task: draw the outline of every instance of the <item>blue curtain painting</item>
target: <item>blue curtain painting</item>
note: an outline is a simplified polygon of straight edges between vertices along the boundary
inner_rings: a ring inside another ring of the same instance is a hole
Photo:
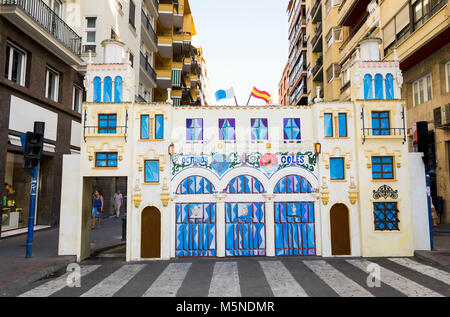
[[[99,77],[95,77],[93,83],[94,81],[94,87],[93,102],[97,102],[97,103],[101,102],[101,78]]]
[[[275,222],[275,247],[277,256],[311,256],[316,255],[315,246],[314,210],[314,202],[274,202]]]
[[[381,74],[377,74],[375,77],[375,99],[380,100],[384,99],[383,88],[383,77]]]
[[[300,176],[296,175],[290,175],[281,179],[275,187],[274,192],[275,193],[289,193],[287,194],[294,193],[294,194],[301,193],[312,193],[312,187],[310,183],[304,178]]]
[[[284,140],[297,140],[297,141],[301,139],[301,135],[300,118],[285,118],[284,121]]]
[[[114,89],[114,102],[119,103],[123,101],[123,84],[122,77],[118,76],[115,78]]]
[[[203,139],[203,119],[186,119],[186,127],[187,131],[186,138],[187,141],[202,141]]]
[[[333,114],[329,113],[325,113],[324,116],[324,133],[325,137],[333,137]]]
[[[141,139],[149,139],[149,115],[142,115],[141,118]]]
[[[252,140],[257,141],[268,140],[268,120],[264,118],[265,119],[251,119],[251,132]]]
[[[159,161],[153,160],[149,161],[145,161],[145,174],[144,172],[145,183],[158,183],[159,181]]]
[[[155,115],[155,139],[160,140],[164,139],[164,115]]]
[[[386,98],[387,100],[391,100],[394,99],[394,91],[393,80],[393,76],[392,74],[388,74],[387,73],[385,82],[386,90]]]
[[[366,74],[364,77],[364,99],[367,100],[372,100],[373,98],[373,84],[372,77],[370,74]]]
[[[182,204],[176,204],[176,256],[181,257],[212,257],[216,256],[216,205],[213,203],[186,203]]]
[[[219,119],[219,138],[220,140],[229,141],[234,141],[235,139],[235,119]]]
[[[227,187],[226,186],[225,192],[231,194],[238,194],[265,193],[265,189],[259,180],[252,176],[243,175],[235,178],[231,180]]]
[[[338,114],[339,130],[339,137],[346,137],[348,136],[347,129],[347,114],[345,113],[340,113]]]
[[[215,192],[215,188],[209,180],[203,177],[199,176],[190,176],[181,182],[176,191],[176,194],[186,195],[187,194],[212,194]]]
[[[103,102],[108,103],[112,102],[112,80],[110,76],[104,78],[104,87],[103,98]]]

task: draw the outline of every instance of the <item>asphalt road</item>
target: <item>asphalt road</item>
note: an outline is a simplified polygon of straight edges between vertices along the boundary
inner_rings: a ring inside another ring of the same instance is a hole
[[[415,258],[382,258],[372,259],[350,258],[273,258],[191,259],[127,263],[120,259],[99,259],[82,262],[79,270],[72,271],[53,278],[35,282],[7,296],[46,297],[77,297],[81,296],[96,297],[139,297],[143,296],[158,297],[282,297],[425,297],[450,296],[450,270],[421,261]],[[78,271],[82,278],[77,280]],[[68,287],[68,280],[74,284]],[[369,275],[368,268],[374,275]]]

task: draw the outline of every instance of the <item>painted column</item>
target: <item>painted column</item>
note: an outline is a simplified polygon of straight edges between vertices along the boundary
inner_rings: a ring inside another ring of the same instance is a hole
[[[225,221],[225,202],[226,194],[221,193],[219,194],[215,194],[216,200],[216,235],[217,257],[225,257],[226,238]]]
[[[270,257],[275,257],[275,234],[274,211],[274,204],[273,200],[274,196],[273,194],[264,194],[265,202],[265,217],[266,239],[266,255]]]
[[[174,201],[176,197],[177,196],[172,196],[169,201],[170,221],[170,235],[171,239],[170,244],[170,257],[175,259],[176,255],[176,245],[177,241],[176,232],[176,204]]]

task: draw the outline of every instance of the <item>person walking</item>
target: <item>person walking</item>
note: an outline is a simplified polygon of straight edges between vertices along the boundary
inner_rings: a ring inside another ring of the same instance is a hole
[[[123,196],[119,189],[114,195],[113,198],[114,203],[114,207],[116,214],[116,218],[119,218],[120,214],[120,209],[123,202]]]
[[[104,205],[104,201],[98,190],[97,189],[94,193],[93,200],[92,219],[92,223],[91,230],[95,229],[96,218],[97,220],[97,228],[100,228],[101,223],[101,219]]]

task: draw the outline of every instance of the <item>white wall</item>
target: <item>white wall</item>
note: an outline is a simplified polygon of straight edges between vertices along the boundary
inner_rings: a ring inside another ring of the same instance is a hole
[[[426,184],[425,166],[422,160],[423,153],[408,153],[410,180],[411,184],[410,188],[412,220],[413,224],[414,250],[430,250],[430,243],[429,220]]]

